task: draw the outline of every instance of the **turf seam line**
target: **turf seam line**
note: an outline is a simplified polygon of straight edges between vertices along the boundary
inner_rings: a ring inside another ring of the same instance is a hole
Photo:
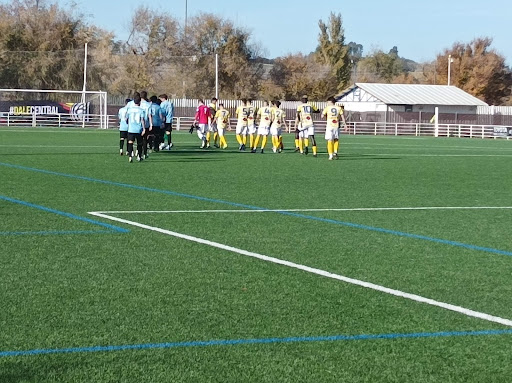
[[[108,352],[135,350],[168,349],[177,348],[200,347],[225,346],[269,344],[286,344],[295,343],[320,342],[354,341],[411,339],[432,338],[464,337],[473,336],[495,336],[512,334],[512,330],[484,330],[480,331],[462,331],[423,333],[402,333],[358,335],[346,335],[303,337],[286,337],[220,340],[155,343],[124,345],[80,347],[75,347],[56,349],[38,349],[22,351],[0,351],[0,358],[11,357],[57,354]]]
[[[107,228],[115,232],[124,233],[130,232],[129,230],[116,226],[88,218],[75,215],[74,214],[61,211],[39,205],[5,196],[0,195],[0,200],[2,200],[13,203],[33,208],[69,218],[102,227]]]
[[[413,294],[394,289],[389,288],[372,283],[351,278],[319,269],[272,257],[249,251],[212,241],[151,226],[96,212],[89,212],[94,216],[111,220],[117,222],[126,224],[167,235],[224,250],[250,257],[296,269],[366,288],[396,296],[418,302],[427,304],[463,314],[467,316],[476,318],[512,327],[512,320],[507,319],[476,311]]]
[[[512,256],[512,252],[503,250],[478,246],[459,242],[403,232],[342,221],[321,218],[313,216],[289,212],[281,211],[276,213],[289,216],[342,226],[394,235],[396,236],[422,240],[479,251],[509,256]],[[89,177],[69,174],[5,163],[0,162],[0,166],[58,176],[62,177],[115,186],[169,195],[202,201],[212,203],[216,203],[253,210],[264,210],[263,208],[255,206],[205,197],[147,187],[97,179]]]

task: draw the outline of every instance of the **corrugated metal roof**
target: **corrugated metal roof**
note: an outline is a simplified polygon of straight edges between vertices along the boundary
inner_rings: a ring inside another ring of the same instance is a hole
[[[355,83],[355,86],[369,93],[386,104],[391,105],[425,105],[478,106],[486,106],[487,104],[483,101],[454,86],[436,85],[400,84]]]

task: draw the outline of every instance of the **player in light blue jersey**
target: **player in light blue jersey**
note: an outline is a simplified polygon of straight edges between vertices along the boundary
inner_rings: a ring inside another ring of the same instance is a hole
[[[140,93],[141,97],[141,101],[140,106],[145,112],[145,120],[146,132],[143,136],[143,155],[144,159],[148,159],[148,138],[152,133],[153,127],[153,123],[151,113],[150,114],[151,103],[148,99],[147,91],[141,91]]]
[[[156,95],[150,97],[151,105],[150,111],[153,122],[153,128],[152,135],[152,140],[150,140],[150,147],[155,151],[159,151],[159,146],[162,141],[163,143],[163,136],[162,138],[163,132],[162,127],[165,117],[162,110],[160,106],[160,102]]]
[[[124,148],[124,144],[128,137],[128,132],[127,113],[128,105],[131,101],[130,99],[126,99],[125,102],[125,106],[119,109],[118,116],[120,123],[119,127],[120,135],[120,154],[122,157]]]
[[[162,110],[163,115],[165,116],[165,120],[163,121],[164,125],[165,135],[164,139],[161,145],[160,144],[160,149],[164,150],[170,150],[173,145],[171,136],[172,130],[172,124],[174,116],[174,104],[168,98],[167,94],[163,94],[159,96],[161,102],[160,106]],[[167,145],[165,145],[165,141],[167,141]]]
[[[126,112],[128,127],[128,144],[127,146],[129,158],[129,163],[133,162],[133,145],[136,139],[137,143],[137,160],[142,162],[143,158],[142,152],[143,150],[143,137],[146,132],[145,125],[146,116],[146,112],[140,107],[141,99],[140,97],[136,96],[133,101],[133,106],[128,107]]]

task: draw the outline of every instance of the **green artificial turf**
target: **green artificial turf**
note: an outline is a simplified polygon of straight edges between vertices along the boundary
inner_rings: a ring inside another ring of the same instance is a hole
[[[228,135],[229,150],[200,150],[197,136],[176,132],[173,151],[150,154],[148,161],[130,164],[118,151],[117,131],[12,128],[0,130],[0,382],[441,382],[509,382],[512,370],[509,363],[512,333],[463,335],[458,332],[509,330],[506,326],[237,253],[89,214],[93,212],[125,211],[105,214],[140,224],[303,265],[511,320],[512,242],[510,232],[512,209],[342,210],[331,209],[438,207],[510,207],[512,144],[507,140],[342,136],[339,161],[328,161],[323,137],[319,137],[319,158],[293,153],[293,136],[286,135],[283,154],[239,153],[233,134]],[[179,342],[181,347],[85,352],[88,347],[159,344]],[[284,342],[284,338],[383,335],[387,338],[367,338]],[[2,355],[8,351],[54,350],[77,347],[74,353]],[[200,345],[186,342],[267,339],[267,343]],[[269,212],[213,212],[217,210],[256,210],[319,209],[323,211]],[[132,211],[180,211],[172,213],[136,213]]]

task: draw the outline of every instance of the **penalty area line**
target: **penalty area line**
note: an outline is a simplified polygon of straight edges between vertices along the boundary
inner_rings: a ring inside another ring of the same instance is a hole
[[[223,244],[204,239],[159,228],[97,212],[89,212],[89,214],[102,218],[137,227],[197,243],[220,249],[269,262],[296,269],[362,287],[418,302],[441,308],[462,314],[471,317],[512,327],[512,320],[499,317],[443,302],[438,301],[428,298],[394,289],[389,288],[372,283],[351,278],[319,269],[264,255],[248,251]]]
[[[153,211],[149,210],[143,211],[107,211],[97,212],[95,213],[112,214],[156,214],[189,213],[254,213],[277,212],[329,212],[374,211],[399,211],[432,210],[501,210],[499,209],[507,210],[512,209],[512,206],[505,206],[501,207],[491,206],[477,206],[473,207],[387,207],[365,208],[330,208],[296,209],[254,209],[250,210],[246,209],[224,209],[190,210],[171,210]]]

